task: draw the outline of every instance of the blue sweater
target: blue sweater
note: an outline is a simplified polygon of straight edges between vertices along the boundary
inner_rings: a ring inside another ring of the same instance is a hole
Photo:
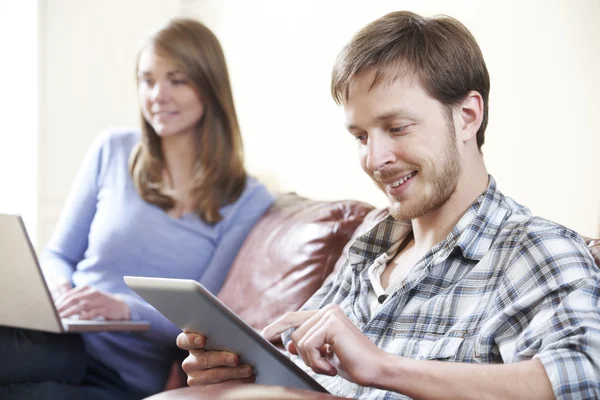
[[[148,394],[153,394],[163,389],[175,351],[175,340],[180,330],[127,287],[123,280],[124,275],[195,279],[215,293],[221,288],[230,267],[244,240],[251,229],[273,202],[273,198],[264,186],[253,178],[248,178],[244,192],[236,202],[221,208],[222,220],[213,226],[206,224],[195,213],[186,214],[180,219],[172,218],[158,207],[142,200],[137,193],[128,171],[128,160],[133,147],[140,140],[137,132],[113,131],[100,136],[91,147],[77,176],[54,233],[43,254],[41,263],[45,274],[62,275],[70,278],[75,286],[88,285],[107,292],[121,295],[129,305],[133,320],[149,320],[152,326],[148,333],[92,333],[83,335],[87,351],[96,358],[119,373],[125,382]]]

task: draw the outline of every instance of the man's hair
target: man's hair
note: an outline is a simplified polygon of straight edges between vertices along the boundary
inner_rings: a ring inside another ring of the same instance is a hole
[[[205,25],[192,19],[178,18],[170,21],[147,38],[142,45],[138,54],[138,65],[141,53],[148,49],[171,61],[185,73],[204,106],[204,114],[195,129],[194,139],[197,158],[195,162],[192,195],[194,200],[196,213],[207,223],[214,224],[221,220],[220,208],[236,201],[244,190],[246,179],[243,157],[243,146],[225,58],[218,39]],[[174,207],[175,201],[167,191],[162,173],[164,161],[161,149],[161,139],[150,124],[142,115],[142,133],[141,142],[132,152],[129,168],[137,191],[144,200],[167,210]]]
[[[482,148],[488,117],[488,103],[490,84],[488,72],[480,49],[475,39],[463,24],[453,18],[446,16],[427,18],[408,11],[399,11],[390,13],[372,22],[358,32],[339,54],[333,67],[331,89],[334,100],[339,104],[348,99],[350,85],[357,74],[369,69],[374,69],[375,73],[371,88],[385,81],[391,82],[403,73],[415,74],[429,94],[447,107],[452,107],[464,99],[470,91],[477,91],[483,97],[484,111],[481,125],[476,136],[478,149]]]

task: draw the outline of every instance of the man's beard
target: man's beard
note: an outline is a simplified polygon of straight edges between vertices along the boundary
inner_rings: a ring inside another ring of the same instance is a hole
[[[423,185],[431,181],[433,187],[430,193],[421,192],[413,195],[410,203],[395,198],[389,207],[389,211],[393,218],[399,221],[408,220],[418,218],[431,212],[439,208],[446,203],[455,191],[457,183],[461,170],[460,159],[456,143],[454,126],[452,117],[450,116],[446,126],[446,141],[442,157],[443,163],[439,167],[435,168],[426,175],[423,170],[419,170],[415,178],[421,180]],[[422,189],[426,189],[425,185]]]

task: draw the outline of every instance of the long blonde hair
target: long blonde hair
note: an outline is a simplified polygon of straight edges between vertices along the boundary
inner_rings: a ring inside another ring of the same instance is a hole
[[[171,60],[183,70],[203,102],[205,111],[195,130],[194,140],[198,156],[194,166],[193,188],[191,194],[194,201],[194,210],[206,223],[214,224],[222,219],[219,210],[222,206],[235,202],[241,194],[245,186],[246,176],[243,158],[243,146],[224,55],[218,40],[206,26],[196,20],[179,18],[172,20],[153,34],[145,41],[138,54],[138,64],[140,54],[146,49],[151,49],[161,56]],[[142,114],[141,119],[142,130],[141,141],[131,154],[129,168],[136,189],[143,199],[166,210],[173,208],[176,202],[169,194],[163,177],[164,161],[161,149],[161,139]]]

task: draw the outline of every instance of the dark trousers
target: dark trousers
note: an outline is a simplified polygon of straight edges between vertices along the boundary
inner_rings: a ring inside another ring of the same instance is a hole
[[[76,334],[55,334],[0,326],[0,399],[6,400],[11,399],[41,399],[64,400],[79,399],[102,400],[106,399],[127,400],[137,399],[143,397],[142,393],[137,393],[126,385],[115,371],[97,361],[86,352],[81,336]]]

